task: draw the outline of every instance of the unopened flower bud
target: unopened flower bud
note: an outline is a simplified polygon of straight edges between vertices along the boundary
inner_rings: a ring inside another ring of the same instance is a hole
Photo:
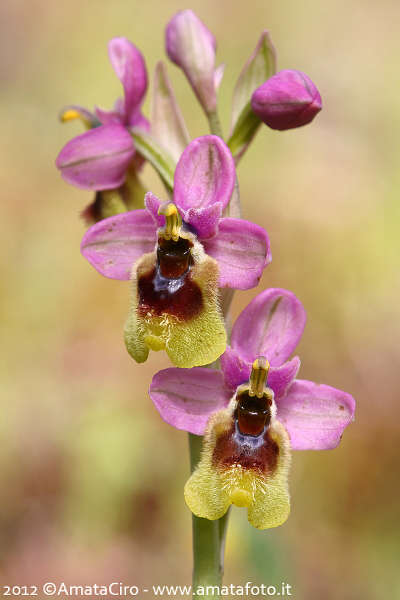
[[[282,70],[265,82],[253,93],[251,102],[252,108],[257,117],[272,129],[281,130],[296,128],[310,123],[322,107],[321,97],[316,87],[309,77],[297,70]]]
[[[216,110],[215,69],[215,62],[216,40],[212,34],[192,10],[185,10],[176,14],[169,22],[166,29],[166,50],[170,59],[183,70],[206,113],[208,114]]]

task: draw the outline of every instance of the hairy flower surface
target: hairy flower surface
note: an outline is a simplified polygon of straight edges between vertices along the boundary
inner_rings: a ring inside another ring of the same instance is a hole
[[[122,280],[132,278],[132,305],[125,332],[125,338],[128,350],[138,362],[146,361],[149,349],[166,350],[174,364],[181,367],[191,367],[212,362],[225,351],[226,336],[218,306],[218,287],[249,289],[257,285],[264,268],[271,260],[268,235],[263,228],[244,220],[222,217],[222,212],[229,202],[234,188],[235,170],[233,158],[225,143],[218,136],[205,136],[192,141],[183,154],[176,168],[174,182],[174,202],[162,202],[150,192],[146,195],[146,208],[121,214],[98,223],[88,230],[82,241],[82,254],[104,276]]]
[[[166,350],[172,362],[177,366],[188,367],[207,364],[217,359],[224,352],[226,341],[226,333],[218,302],[218,282],[219,274],[217,262],[205,253],[201,244],[197,241],[196,236],[184,227],[176,205],[168,201],[159,206],[158,214],[166,216],[166,226],[157,230],[158,239],[156,251],[146,254],[135,263],[132,270],[132,290],[131,309],[125,328],[125,341],[128,352],[138,363],[147,360],[149,350]]]
[[[287,480],[291,461],[289,437],[285,429],[276,419],[276,409],[273,392],[266,384],[269,367],[265,357],[260,357],[254,362],[249,382],[240,386],[227,408],[215,413],[210,419],[206,429],[201,460],[185,486],[185,499],[189,507],[197,516],[214,520],[223,516],[231,504],[247,508],[250,523],[260,529],[278,526],[287,519],[290,509],[290,504]]]
[[[287,361],[300,339],[304,329],[306,317],[302,304],[292,293],[282,289],[271,288],[262,292],[244,309],[232,329],[231,344],[221,358],[221,372],[205,368],[185,369],[166,369],[154,375],[149,393],[162,418],[171,425],[198,435],[205,435],[201,461],[186,485],[185,498],[191,510],[198,516],[210,519],[220,518],[231,504],[248,507],[249,522],[259,529],[280,525],[288,516],[290,507],[287,479],[290,463],[290,450],[318,450],[335,448],[339,444],[343,430],[354,417],[354,399],[348,394],[328,386],[295,379],[300,365],[298,357]]]
[[[60,170],[64,180],[79,188],[99,191],[116,189],[124,183],[128,169],[135,157],[135,150],[129,128],[138,127],[146,131],[150,128],[147,119],[141,114],[141,108],[147,89],[147,72],[142,54],[130,41],[122,37],[116,37],[109,42],[108,49],[110,60],[116,74],[123,86],[124,98],[116,101],[112,111],[95,108],[95,114],[80,106],[70,106],[63,109],[61,117],[63,121],[80,118],[89,130],[71,140],[60,151],[55,164]],[[140,164],[143,159],[138,159]]]

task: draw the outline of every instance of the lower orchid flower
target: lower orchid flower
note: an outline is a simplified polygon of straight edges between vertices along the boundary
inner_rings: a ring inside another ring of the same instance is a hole
[[[249,382],[240,386],[227,408],[215,413],[210,419],[205,433],[202,457],[196,469],[185,486],[185,500],[192,512],[198,516],[213,520],[220,518],[225,514],[231,504],[241,507],[247,507],[249,520],[252,525],[260,529],[281,525],[289,515],[290,503],[287,480],[291,461],[290,444],[288,433],[281,423],[276,420],[276,408],[273,391],[266,386],[269,365],[264,357],[260,357],[254,362]]]
[[[132,300],[130,313],[125,329],[125,340],[128,351],[137,362],[145,362],[150,350],[166,350],[173,364],[179,367],[190,367],[212,363],[224,352],[226,345],[226,334],[218,303],[218,288],[249,289],[257,285],[264,268],[271,260],[268,235],[260,226],[241,219],[221,217],[230,200],[235,182],[235,165],[229,149],[219,137],[210,135],[194,140],[187,146],[176,167],[174,181],[174,202],[162,202],[149,192],[146,196],[146,208],[117,215],[97,223],[86,232],[81,247],[83,255],[103,276],[123,280],[132,278]]]
[[[318,450],[335,448],[339,444],[343,430],[353,419],[355,404],[351,395],[329,386],[296,379],[300,363],[298,356],[287,361],[300,339],[304,329],[306,316],[302,304],[292,293],[282,289],[271,288],[262,292],[244,309],[232,329],[231,343],[221,358],[221,372],[205,368],[185,369],[170,368],[157,373],[152,380],[149,393],[162,418],[171,425],[198,435],[205,435],[201,461],[186,485],[185,497],[190,508],[198,516],[216,520],[226,512],[230,504],[247,507],[250,523],[261,529],[278,525],[285,521],[289,513],[289,497],[287,489],[287,480],[290,464],[290,450]]]

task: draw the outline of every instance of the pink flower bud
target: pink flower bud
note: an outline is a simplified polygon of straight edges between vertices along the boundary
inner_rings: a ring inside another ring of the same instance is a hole
[[[321,97],[316,87],[309,77],[297,70],[282,70],[262,84],[253,94],[251,101],[252,108],[257,117],[272,129],[281,130],[296,128],[310,123],[322,107]]]
[[[192,10],[185,10],[176,14],[169,22],[166,29],[166,50],[170,59],[183,70],[206,113],[214,112],[216,108],[215,71],[215,62],[216,40],[212,34]]]

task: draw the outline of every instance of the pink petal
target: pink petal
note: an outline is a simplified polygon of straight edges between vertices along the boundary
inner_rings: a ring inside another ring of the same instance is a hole
[[[138,111],[132,113],[129,121],[127,125],[129,129],[134,128],[140,129],[145,132],[150,132],[151,128],[150,121],[144,116],[140,110],[136,110]]]
[[[209,206],[216,202],[220,202],[223,210],[231,199],[235,181],[235,167],[233,158],[228,148],[220,137],[212,135],[208,135],[193,140],[185,149],[176,167],[174,178],[174,202],[184,210]]]
[[[160,205],[162,204],[162,200],[158,198],[151,192],[147,192],[145,196],[145,203],[146,207],[150,214],[157,228],[165,226],[165,216],[158,214],[158,210]]]
[[[198,435],[203,435],[208,420],[211,414],[226,407],[232,395],[225,387],[221,372],[206,368],[198,367],[190,369],[180,368],[171,368],[160,371],[154,376],[148,393],[164,421],[176,428],[185,430]]]
[[[233,327],[231,339],[231,345],[243,359],[252,362],[254,357],[265,356],[273,367],[280,366],[285,362],[297,345],[304,330],[306,319],[306,315],[304,307],[294,294],[286,290],[277,288],[270,288],[258,294],[240,314]]]
[[[60,152],[56,160],[56,166],[61,170],[61,174],[64,180],[78,188],[96,190],[114,189],[123,184],[126,174],[126,170],[135,152],[131,135],[120,125],[104,125],[87,131],[69,141]]]
[[[247,361],[240,357],[238,353],[229,346],[227,346],[225,353],[220,357],[222,374],[223,374],[224,382],[227,388],[234,392],[238,386],[248,381],[250,376],[252,364],[257,357],[255,354],[251,362]],[[273,390],[276,400],[285,395],[287,388],[291,385],[297,374],[300,365],[300,361],[298,357],[294,357],[292,360],[287,362],[280,367],[271,367],[268,376],[267,385]]]
[[[147,210],[139,209],[114,216],[103,220],[90,227],[84,236],[81,245],[82,254],[100,274],[106,277],[119,280],[129,280],[132,267],[135,261],[144,254],[153,251],[156,240],[156,228],[153,220]]]
[[[200,240],[215,236],[218,231],[218,226],[221,215],[221,206],[219,202],[215,204],[204,208],[191,208],[186,211],[178,207],[178,209],[184,222],[190,225]],[[163,202],[155,196],[152,192],[148,192],[145,197],[145,203],[146,207],[152,216],[158,228],[165,226],[165,217],[158,214],[159,205]]]
[[[123,117],[115,108],[111,110],[103,109],[96,106],[95,111],[96,115],[103,125],[116,124],[122,124],[123,120]]]
[[[268,376],[268,385],[274,392],[275,401],[276,400],[284,396],[288,388],[292,383],[296,377],[300,366],[300,359],[296,356],[292,360],[285,362],[281,367],[271,367]]]
[[[214,74],[214,79],[213,77],[215,91],[218,93],[219,88],[223,78],[224,72],[226,65],[226,63],[222,63],[215,69]]]
[[[226,287],[244,290],[257,286],[264,268],[272,259],[269,248],[269,239],[265,230],[259,226],[243,219],[227,218],[221,218],[219,225],[219,231],[217,236],[204,242],[205,251],[219,262],[220,270],[220,287]]]
[[[353,419],[355,407],[354,399],[348,394],[329,386],[308,381],[297,380],[292,385],[284,398],[277,402],[277,420],[283,424],[289,433],[293,450],[315,450],[332,449],[338,446],[344,429]]]
[[[220,221],[222,209],[221,204],[218,202],[212,205],[202,208],[191,208],[182,215],[185,222],[189,224],[194,230],[200,241],[208,239],[216,236],[218,231],[218,226]]]
[[[225,352],[220,357],[221,368],[224,380],[225,386],[233,392],[236,391],[237,387],[249,380],[251,371],[252,363],[241,358],[237,352],[228,345]]]
[[[109,58],[116,74],[123,86],[125,98],[124,115],[125,119],[124,124],[128,124],[132,113],[142,104],[147,88],[147,72],[143,56],[139,50],[130,41],[123,37],[118,37],[111,39],[108,45]]]

